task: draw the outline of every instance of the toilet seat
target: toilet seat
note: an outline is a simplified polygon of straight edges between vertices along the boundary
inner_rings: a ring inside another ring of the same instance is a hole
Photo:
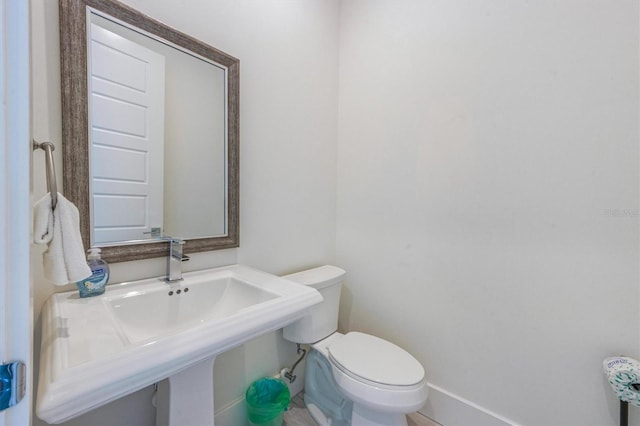
[[[415,374],[400,375],[396,377],[389,375],[385,378],[381,375],[365,373],[363,369],[353,365],[356,361],[371,358],[382,359],[382,363],[387,365],[385,370],[391,370],[401,362],[412,366],[415,359],[410,360],[404,356],[405,351],[389,342],[366,334],[353,332],[345,335],[337,332],[311,345],[311,353],[306,366],[307,370],[314,369],[324,370],[335,387],[336,394],[341,395],[348,401],[353,402],[353,416],[361,415],[365,411],[376,412],[374,417],[380,419],[379,425],[403,425],[404,414],[416,411],[423,407],[428,395],[428,390],[423,367],[413,369]],[[416,382],[409,385],[396,385],[384,384],[371,380],[372,378],[393,383],[403,383]],[[317,371],[312,374],[308,370],[306,379],[318,382]],[[388,350],[390,345],[394,348],[389,356],[380,356]],[[336,356],[346,365],[349,369],[339,363]],[[353,364],[349,360],[349,355],[353,355]],[[353,372],[357,372],[368,377],[359,376]],[[317,386],[313,386],[308,390],[312,391]],[[314,353],[319,356],[313,358]],[[331,411],[325,407],[325,411]]]
[[[328,347],[329,359],[337,368],[354,379],[377,387],[394,388],[412,387],[419,384],[423,381],[425,373],[421,364],[411,355],[403,349],[381,338],[358,332],[350,332]]]

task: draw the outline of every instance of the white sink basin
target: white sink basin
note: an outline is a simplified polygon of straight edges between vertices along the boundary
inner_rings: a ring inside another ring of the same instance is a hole
[[[42,309],[42,346],[36,411],[38,416],[49,423],[60,423],[149,385],[160,381],[262,334],[281,328],[301,317],[309,307],[322,301],[320,294],[312,289],[242,265],[185,273],[183,281],[170,285],[157,278],[108,286],[105,295],[80,300],[76,292],[58,293],[51,296]]]
[[[239,279],[231,274],[217,274],[221,276],[208,280],[206,276],[190,280],[188,284],[182,284],[174,291],[167,285],[158,285],[142,290],[136,290],[110,295],[105,298],[105,303],[129,342],[138,342],[173,333],[237,314],[245,310],[261,308],[263,302],[279,298],[278,294]]]

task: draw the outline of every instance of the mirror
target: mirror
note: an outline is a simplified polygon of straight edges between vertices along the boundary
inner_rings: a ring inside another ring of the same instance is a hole
[[[167,235],[185,239],[185,253],[237,247],[239,242],[238,218],[239,88],[239,60],[113,0],[60,0],[64,180],[65,196],[77,205],[81,216],[81,232],[85,247],[99,246],[106,261],[114,262],[164,256],[167,252],[166,244],[159,244],[158,236]]]

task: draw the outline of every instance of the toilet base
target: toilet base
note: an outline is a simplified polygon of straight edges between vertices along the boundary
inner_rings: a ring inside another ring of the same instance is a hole
[[[351,426],[356,426],[407,426],[406,414],[402,413],[390,413],[374,411],[354,402],[353,406]]]

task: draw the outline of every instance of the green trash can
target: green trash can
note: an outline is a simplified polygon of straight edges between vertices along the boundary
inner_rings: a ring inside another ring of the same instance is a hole
[[[249,386],[246,392],[245,397],[247,405],[248,415],[250,425],[269,426],[281,426],[284,412],[287,408],[290,402],[290,392],[287,385],[283,380],[269,377],[265,377],[255,381]]]

